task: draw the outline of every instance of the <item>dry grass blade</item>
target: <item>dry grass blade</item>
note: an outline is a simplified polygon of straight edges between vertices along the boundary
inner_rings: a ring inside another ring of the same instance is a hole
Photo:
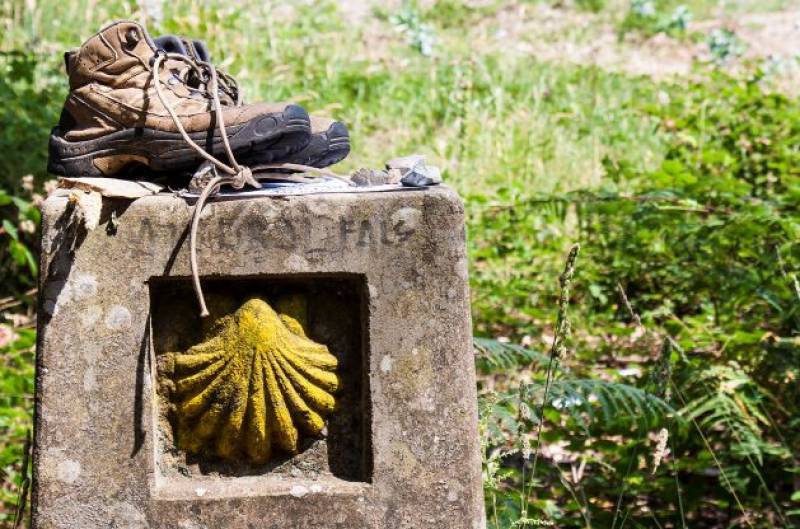
[[[523,469],[522,488],[523,486],[522,503],[523,517],[527,517],[528,501],[534,485],[536,470],[541,444],[541,436],[544,420],[544,411],[547,401],[553,374],[557,367],[558,363],[566,351],[565,343],[570,331],[570,325],[567,314],[572,280],[576,269],[576,262],[580,249],[580,244],[575,244],[571,248],[566,261],[564,271],[559,278],[560,286],[560,293],[558,305],[558,313],[554,337],[550,351],[549,360],[547,369],[545,385],[539,410],[539,420],[537,425],[531,472],[527,485]]]
[[[20,484],[20,489],[17,503],[15,513],[13,528],[17,529],[21,526],[24,516],[28,501],[27,500],[30,487],[30,477],[28,471],[30,454],[32,445],[32,441],[31,430],[27,431],[23,450],[22,471],[23,478]]]

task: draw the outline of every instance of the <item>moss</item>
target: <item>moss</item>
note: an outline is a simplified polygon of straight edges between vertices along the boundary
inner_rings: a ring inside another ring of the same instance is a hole
[[[291,296],[276,303],[280,314],[261,298],[251,298],[236,309],[231,299],[221,296],[209,302],[212,316],[204,325],[204,341],[175,356],[173,379],[175,383],[173,398],[176,406],[177,422],[176,434],[178,447],[190,454],[208,454],[230,460],[248,459],[256,464],[268,461],[276,450],[297,454],[300,435],[319,436],[325,426],[325,417],[334,410],[334,395],[340,384],[336,374],[337,360],[326,347],[311,340],[305,335],[306,301],[302,296]]]

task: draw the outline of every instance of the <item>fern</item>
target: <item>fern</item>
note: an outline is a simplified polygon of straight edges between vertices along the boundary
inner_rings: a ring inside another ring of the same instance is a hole
[[[569,415],[574,420],[585,429],[609,431],[627,430],[635,427],[642,432],[652,430],[665,424],[669,418],[677,416],[677,411],[661,399],[638,388],[625,384],[593,379],[569,379],[552,381],[549,393],[549,406]],[[526,399],[537,401],[544,389],[544,383],[534,382],[527,385],[525,390]]]
[[[767,394],[766,390],[758,386],[738,365],[733,363],[722,366],[712,366],[695,375],[688,385],[689,392],[699,396],[687,402],[680,411],[681,415],[697,421],[698,425],[706,432],[718,432],[730,441],[731,454],[740,459],[752,458],[762,466],[764,454],[782,457],[789,457],[787,449],[764,439],[762,427],[769,427],[770,423],[761,410],[761,404]]]
[[[680,425],[684,424],[678,412],[663,400],[641,389],[625,384],[592,379],[566,379],[551,381],[546,409],[566,414],[586,432],[623,432],[635,429],[641,432],[651,431],[664,425],[670,421],[675,421]],[[519,420],[529,420],[535,424],[539,419],[534,411],[541,400],[544,389],[543,380],[527,383],[520,391],[509,392],[499,395],[491,406],[484,407],[484,413],[492,414],[487,419],[491,436],[496,439],[504,431],[512,434],[521,429]]]
[[[489,374],[499,371],[508,370],[531,365],[547,365],[549,359],[547,355],[515,344],[505,343],[493,339],[474,337],[473,341],[476,357],[476,367],[479,372]]]

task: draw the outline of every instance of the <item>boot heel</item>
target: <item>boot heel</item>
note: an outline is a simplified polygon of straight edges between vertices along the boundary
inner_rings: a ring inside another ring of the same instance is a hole
[[[49,141],[47,169],[49,173],[64,176],[82,176],[101,177],[106,176],[93,164],[93,156],[87,155],[69,157],[64,148],[63,141],[59,137],[55,128]]]

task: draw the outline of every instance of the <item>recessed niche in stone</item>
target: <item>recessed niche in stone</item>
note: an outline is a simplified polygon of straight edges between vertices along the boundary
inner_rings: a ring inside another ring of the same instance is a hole
[[[234,312],[248,300],[257,297],[278,313],[293,313],[291,306],[301,299],[305,305],[301,311],[306,320],[280,317],[294,331],[295,321],[302,321],[303,344],[322,344],[336,360],[336,389],[330,392],[336,405],[324,414],[325,430],[318,436],[309,435],[300,429],[296,455],[277,448],[272,450],[264,463],[245,456],[222,458],[213,446],[186,449],[185,436],[179,444],[178,437],[186,435],[186,420],[181,421],[177,408],[175,357],[202,343],[207,343],[190,279],[152,278],[150,284],[153,347],[157,369],[156,458],[159,473],[164,477],[177,479],[206,476],[257,476],[316,477],[329,475],[348,481],[371,482],[370,412],[366,354],[367,318],[366,287],[363,276],[352,274],[241,277],[203,280],[204,292],[210,306],[216,301],[226,307],[217,310],[222,314]],[[323,387],[313,389],[325,397]]]

